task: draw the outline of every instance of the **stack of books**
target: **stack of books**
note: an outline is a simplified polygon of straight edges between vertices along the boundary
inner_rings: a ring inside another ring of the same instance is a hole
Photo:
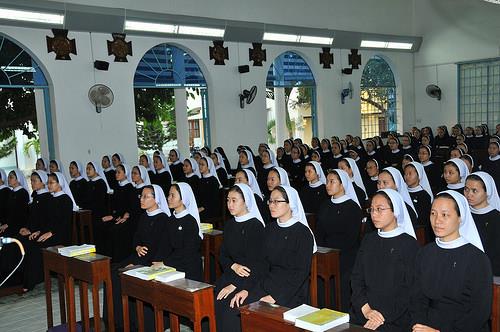
[[[185,278],[185,273],[178,271],[173,267],[163,265],[158,267],[157,266],[145,267],[141,267],[129,270],[123,273],[125,274],[145,280],[155,280],[163,282],[168,282],[173,281],[179,279]]]
[[[96,252],[95,245],[84,244],[82,245],[76,245],[58,248],[58,253],[63,256],[69,257],[73,257],[86,254],[92,253]]]
[[[287,311],[283,313],[283,318],[288,321],[294,322],[296,327],[315,332],[321,332],[349,322],[349,314],[332,310],[326,308],[320,309],[305,304]]]
[[[213,224],[207,223],[200,223],[200,228],[202,232],[206,232],[212,230],[213,228]]]

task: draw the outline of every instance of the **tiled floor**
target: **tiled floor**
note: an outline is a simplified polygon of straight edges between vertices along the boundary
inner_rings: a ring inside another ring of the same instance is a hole
[[[22,295],[12,295],[0,298],[0,332],[43,332],[47,331],[46,305],[45,300],[45,289],[43,283],[38,285],[31,291]],[[53,309],[54,325],[60,324],[60,316],[58,296],[57,280],[53,279],[52,285],[53,289],[52,295]],[[78,288],[75,288],[75,301],[77,309],[76,315],[78,320],[80,319],[79,304],[79,293]],[[187,332],[192,330],[189,327],[181,325],[181,332]],[[89,307],[90,317],[93,316],[92,306]],[[102,288],[100,292],[101,307],[102,312]],[[92,298],[91,294],[89,291],[89,302]]]

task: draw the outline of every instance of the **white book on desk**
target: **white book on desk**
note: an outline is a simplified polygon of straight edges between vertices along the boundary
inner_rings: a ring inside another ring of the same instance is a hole
[[[283,313],[283,319],[294,323],[298,317],[301,317],[316,311],[320,310],[320,309],[310,306],[306,304],[303,304],[295,308],[289,310]]]

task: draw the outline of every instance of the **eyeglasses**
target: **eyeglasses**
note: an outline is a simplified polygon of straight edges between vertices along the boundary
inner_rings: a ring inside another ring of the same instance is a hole
[[[382,208],[378,207],[376,208],[368,208],[366,209],[367,213],[373,214],[372,213],[382,214],[381,213],[386,210],[390,210],[392,208]]]
[[[269,205],[277,205],[279,203],[288,203],[288,201],[286,200],[268,200],[267,203]]]

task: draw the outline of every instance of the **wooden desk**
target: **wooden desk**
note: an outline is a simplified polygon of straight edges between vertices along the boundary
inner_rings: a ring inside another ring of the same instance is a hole
[[[182,279],[167,283],[163,283],[155,281],[147,281],[121,273],[120,278],[122,290],[122,299],[124,323],[124,332],[130,331],[129,314],[129,296],[136,299],[138,324],[139,324],[139,331],[143,331],[144,320],[143,309],[143,302],[149,303],[153,306],[155,319],[155,330],[158,332],[164,332],[163,315],[163,310],[168,311],[170,315],[170,332],[179,332],[179,316],[187,317],[194,325],[194,332],[201,332],[201,320],[208,316],[211,332],[216,332],[214,303],[213,286],[208,284],[186,279]]]
[[[283,319],[283,313],[289,309],[289,308],[277,305],[273,305],[263,302],[255,302],[240,308],[242,332],[300,332],[305,330],[293,326],[294,324]],[[358,332],[371,331],[360,327],[349,324],[343,324],[339,326],[328,330],[330,332]]]
[[[336,309],[340,310],[341,293],[340,278],[340,249],[335,249],[323,247],[318,247],[318,251],[313,256],[311,267],[310,282],[310,289],[311,305],[317,307],[318,305],[318,299],[317,278],[319,277],[324,280],[325,307],[329,308],[331,307],[330,294],[331,294],[330,287],[330,278],[334,277],[335,287],[335,301]]]
[[[73,212],[72,231],[72,243],[76,245],[77,244],[81,244],[85,243],[90,244],[94,244],[93,228],[92,217],[92,210],[82,210],[84,209]],[[85,235],[85,227],[88,227],[89,237],[88,239]]]
[[[222,275],[222,269],[219,263],[218,259],[223,239],[223,231],[214,229],[206,232],[203,232],[204,236],[202,243],[202,255],[204,258],[204,281],[208,283],[211,281],[210,267],[211,265],[211,256],[213,256],[215,260],[215,267],[216,279]]]
[[[79,281],[80,285],[80,304],[81,314],[85,332],[90,330],[90,323],[88,305],[88,284],[92,283],[92,294],[94,317],[94,331],[100,332],[101,328],[100,323],[99,286],[102,281],[106,286],[106,296],[108,300],[107,311],[108,309],[108,329],[114,332],[114,321],[112,295],[112,289],[110,269],[110,258],[106,256],[96,255],[95,260],[87,261],[72,257],[67,257],[57,254],[57,247],[50,247],[43,250],[44,271],[46,294],[47,322],[49,328],[53,326],[52,298],[51,297],[51,281],[50,272],[54,272],[58,274],[59,284],[59,299],[61,311],[61,322],[66,323],[66,309],[68,314],[68,327],[70,332],[76,331],[76,317],[74,288],[75,280]]]
[[[427,242],[426,235],[426,229],[425,225],[416,225],[415,227],[415,231],[418,243],[422,246],[425,246]]]
[[[313,233],[316,234],[316,214],[312,213],[305,213],[307,221],[308,224]]]
[[[493,281],[493,299],[492,303],[491,322],[491,331],[494,332],[500,332],[500,277],[494,276]]]

